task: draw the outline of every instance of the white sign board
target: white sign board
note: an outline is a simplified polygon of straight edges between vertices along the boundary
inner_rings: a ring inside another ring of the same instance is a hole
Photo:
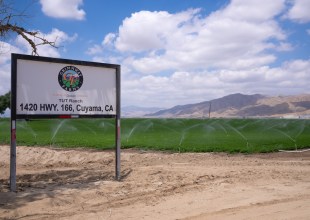
[[[16,76],[16,115],[69,115],[73,116],[98,115],[116,115],[116,111],[117,105],[116,101],[117,91],[116,75],[117,68],[114,68],[102,66],[78,65],[74,63],[48,62],[33,60],[17,59]]]
[[[116,179],[121,180],[120,165],[120,151],[121,147],[120,126],[120,65],[109,64],[72,60],[44,57],[16,54],[12,54],[11,65],[11,140],[10,163],[10,191],[16,191],[16,119],[39,118],[67,118],[90,117],[102,117],[115,118],[115,142],[116,146],[115,151],[115,163]]]

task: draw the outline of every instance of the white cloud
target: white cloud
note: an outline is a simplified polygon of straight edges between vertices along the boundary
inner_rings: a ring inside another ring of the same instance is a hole
[[[10,62],[11,57],[11,53],[22,53],[22,51],[18,48],[6,42],[4,42],[0,41],[0,65],[6,64],[9,60]]]
[[[310,15],[309,11],[310,7],[310,1],[308,0],[292,0],[293,5],[288,12],[287,16],[288,18],[301,23],[305,23],[310,21]]]
[[[230,4],[227,7],[222,10],[215,12],[215,14],[218,14],[227,18],[234,20],[238,20],[247,21],[253,23],[259,22],[263,22],[267,20],[273,19],[273,17],[277,15],[283,10],[284,10],[285,4],[285,0],[264,1],[258,0],[246,0],[248,1],[240,0],[232,0]]]
[[[61,18],[70,19],[81,20],[85,19],[85,15],[86,15],[85,11],[79,8],[83,3],[83,0],[40,0],[41,5],[42,5],[42,12],[48,16],[56,18]]]
[[[293,61],[284,63],[282,66],[273,68],[267,66],[263,66],[245,70],[236,70],[224,69],[217,71],[205,71],[197,72],[179,71],[175,72],[170,76],[158,76],[150,75],[139,77],[133,79],[127,78],[122,80],[122,95],[123,105],[136,105],[141,106],[146,105],[151,106],[170,107],[181,104],[195,103],[209,100],[229,94],[241,92],[247,94],[253,94],[257,93],[275,95],[284,95],[305,93],[309,92],[308,87],[310,80],[310,60],[295,60]],[[146,104],[144,100],[148,100]]]
[[[73,42],[77,37],[77,33],[72,36],[70,36],[64,32],[55,28],[53,28],[51,32],[46,34],[41,32],[38,32],[38,36],[42,37],[51,42],[55,42],[55,46],[57,47],[61,47],[67,42]],[[55,57],[60,57],[60,53],[58,48],[53,47],[49,45],[41,45],[37,47],[37,51],[40,56]],[[25,50],[27,54],[31,54],[32,50],[31,46],[29,44],[23,37],[19,35],[16,39],[16,43],[17,45]],[[40,44],[42,41],[39,39],[32,39],[36,42],[34,43]],[[32,37],[28,35],[29,38],[33,38]]]
[[[10,84],[11,74],[11,62],[10,64],[11,57],[11,53],[22,53],[23,51],[16,47],[6,42],[4,42],[0,41],[0,95],[2,95],[9,91],[11,86]]]
[[[7,64],[1,64],[0,67],[1,67],[0,70],[0,95],[2,95],[9,91],[11,86],[10,81],[11,80],[10,73],[11,72],[10,63],[5,63]]]
[[[277,51],[291,51],[295,48],[289,43],[283,42],[280,42],[280,43],[276,48]]]
[[[291,56],[289,62],[284,62],[281,66],[279,55],[297,49],[289,40],[288,35],[281,27],[283,21],[282,17],[287,11],[287,0],[264,1],[258,0],[233,0],[225,7],[206,16],[198,9],[192,9],[178,13],[171,13],[164,11],[142,11],[134,13],[123,21],[118,33],[107,34],[102,43],[104,48],[114,46],[113,56],[119,53],[118,63],[122,64],[122,105],[132,105],[170,107],[181,104],[195,103],[221,97],[228,94],[241,92],[248,94],[256,93],[274,95],[283,95],[305,93],[309,92],[310,74],[310,60],[295,60]],[[106,54],[106,58],[96,57],[97,59],[106,61],[110,58]]]
[[[85,52],[89,55],[94,55],[99,54],[103,52],[103,49],[101,45],[96,44],[92,46],[93,47],[87,48],[89,49]]]
[[[116,34],[114,33],[110,33],[106,35],[102,43],[102,45],[112,45],[114,43],[116,36]]]
[[[283,12],[285,4],[283,0],[263,2],[257,0],[247,1],[235,0],[224,9],[217,11],[206,17],[201,16],[199,9],[185,11],[180,13],[172,14],[163,11],[157,12],[142,11],[132,14],[131,17],[125,19],[119,29],[119,33],[115,43],[115,48],[121,52],[130,52],[137,55],[131,66],[137,70],[137,71],[148,74],[166,70],[192,70],[196,68],[228,68],[237,69],[250,68],[271,63],[275,61],[275,56],[266,51],[272,49],[276,50],[277,45],[272,41],[282,41],[282,49],[288,49],[288,45],[285,41],[286,35],[274,19],[275,16]],[[141,52],[143,57],[139,58]]]
[[[101,45],[97,44],[92,45],[86,52],[86,54],[91,55],[97,55],[102,54],[105,48],[108,49],[112,46],[113,47],[114,42],[115,44],[116,34],[114,33],[108,33],[104,38],[104,39],[101,43]],[[101,60],[103,59],[98,56],[96,56],[95,60]]]
[[[187,11],[175,14],[171,14],[165,11],[154,12],[146,11],[142,11],[132,14],[131,17],[125,19],[119,29],[119,35],[116,41],[116,48],[121,51],[128,51],[137,52],[153,50],[166,49],[170,47],[173,42],[172,40],[178,36],[182,37],[187,34],[195,34],[190,32],[195,32],[194,24],[190,24],[192,19],[194,19],[199,10],[194,10],[192,9]]]

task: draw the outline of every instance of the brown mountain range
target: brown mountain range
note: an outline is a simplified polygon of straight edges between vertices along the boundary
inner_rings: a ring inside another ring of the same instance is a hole
[[[233,94],[216,99],[195,104],[179,105],[172,108],[145,115],[147,117],[159,117],[188,118],[213,117],[275,117],[298,118],[296,117],[306,118],[310,118],[310,94],[306,94],[290,96],[284,96],[270,97],[258,94],[248,95],[237,93],[238,94]]]

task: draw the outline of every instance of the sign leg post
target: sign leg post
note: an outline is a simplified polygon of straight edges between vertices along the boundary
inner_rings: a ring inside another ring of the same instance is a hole
[[[115,122],[116,126],[115,131],[116,135],[116,150],[115,154],[116,158],[116,180],[119,181],[121,180],[121,164],[120,160],[121,150],[121,127],[120,123],[121,115],[121,104],[120,79],[121,81],[120,74],[120,68],[119,66],[116,70],[116,89],[117,87],[116,94],[116,107],[117,105],[116,111],[116,115]]]
[[[115,154],[116,152],[116,180],[119,181],[121,180],[120,167],[121,166],[120,163],[120,153],[121,149],[120,132],[120,119],[117,118],[116,121],[116,150]]]
[[[10,190],[11,192],[15,192],[16,190],[16,120],[11,118],[11,141],[10,158]]]

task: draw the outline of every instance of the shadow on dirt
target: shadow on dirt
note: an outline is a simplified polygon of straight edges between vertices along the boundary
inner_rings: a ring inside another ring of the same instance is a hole
[[[102,181],[115,181],[115,175],[114,171],[108,171],[96,170],[92,169],[81,169],[59,170],[54,170],[46,171],[41,173],[17,175],[17,192],[10,192],[9,185],[9,180],[5,179],[0,179],[0,209],[14,209],[22,206],[28,202],[32,202],[46,197],[53,198],[57,192],[67,189],[80,189],[87,188],[96,187],[96,183]],[[131,173],[133,171],[130,169],[126,169],[121,172],[121,181],[125,180]]]

